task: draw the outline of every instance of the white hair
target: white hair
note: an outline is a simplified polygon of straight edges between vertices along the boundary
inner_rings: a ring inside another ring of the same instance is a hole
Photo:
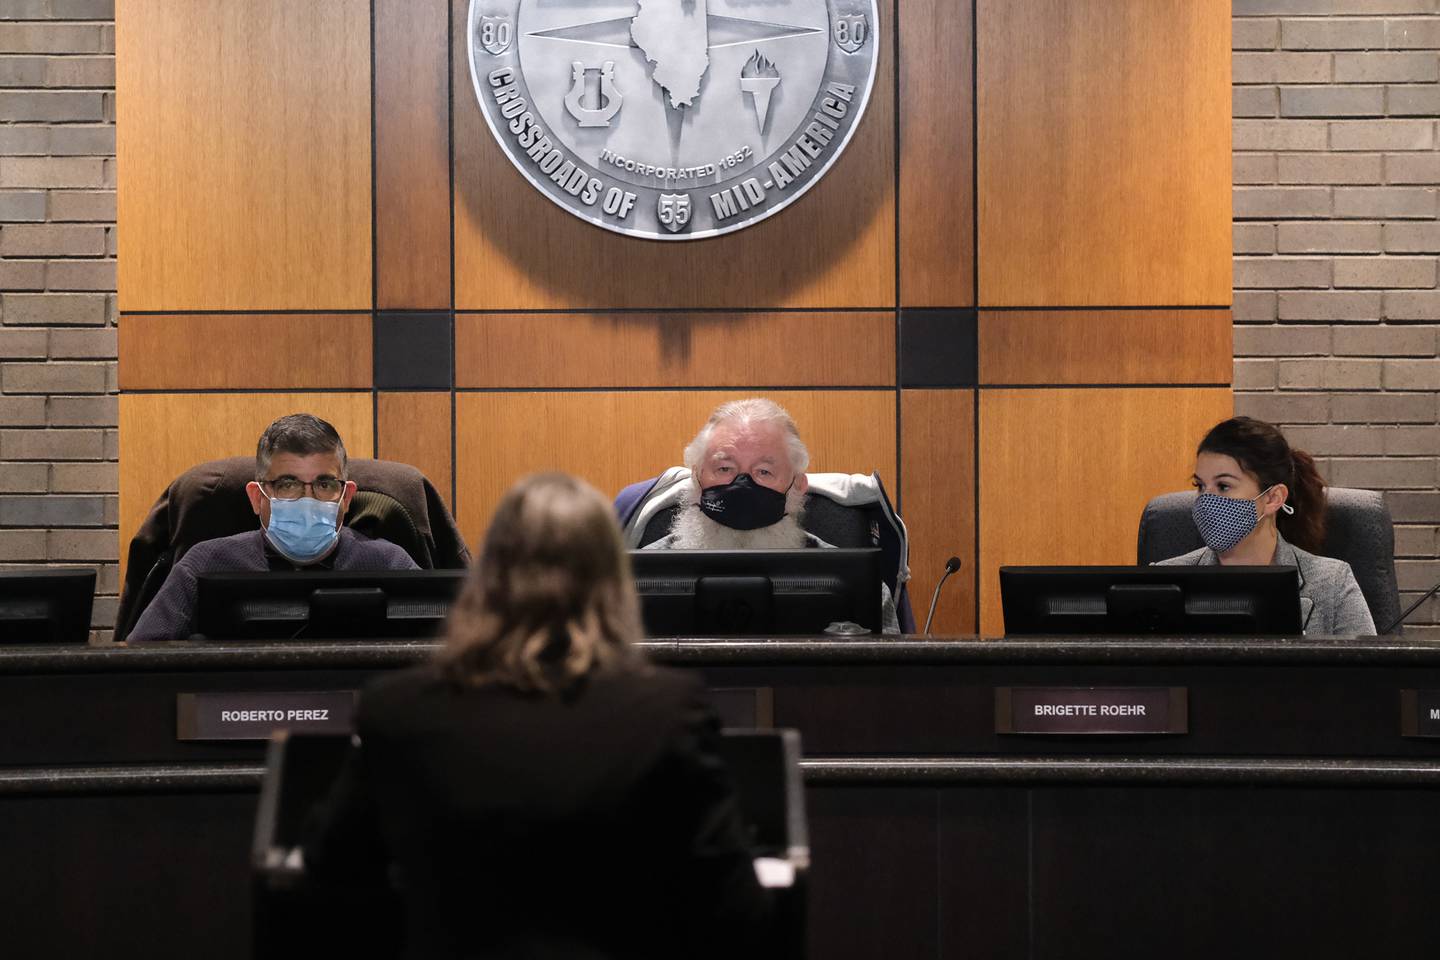
[[[785,440],[793,470],[798,474],[805,472],[809,461],[808,450],[800,437],[795,421],[783,407],[771,400],[763,398],[751,398],[723,403],[714,410],[707,421],[684,451],[684,465],[697,475],[705,457],[711,437],[716,427],[728,423],[751,424],[772,424],[780,429]]]

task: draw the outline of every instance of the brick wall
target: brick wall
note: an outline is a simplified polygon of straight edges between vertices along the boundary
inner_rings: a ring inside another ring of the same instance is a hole
[[[1233,0],[1236,411],[1282,424],[1291,440],[1317,456],[1329,483],[1384,490],[1396,523],[1397,571],[1405,605],[1440,577],[1440,289],[1437,285],[1440,215],[1440,21],[1438,0]],[[1412,620],[1410,635],[1440,639],[1440,602],[1431,600]]]
[[[105,639],[113,622],[118,584],[116,428],[114,35],[113,0],[0,0],[0,567],[41,563],[90,565],[100,572],[95,618],[96,639]]]
[[[1295,442],[1317,455],[1331,483],[1384,489],[1396,520],[1397,564],[1402,590],[1413,596],[1440,577],[1440,288],[1436,285],[1440,241],[1440,19],[1437,0],[1234,0],[1236,410],[1281,423]],[[113,0],[3,0],[0,4],[0,564],[87,563],[100,569],[99,637],[112,625],[117,590],[114,199]],[[1413,634],[1440,639],[1440,601],[1420,612]]]

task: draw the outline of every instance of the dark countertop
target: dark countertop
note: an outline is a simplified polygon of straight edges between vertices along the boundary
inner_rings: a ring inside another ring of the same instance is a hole
[[[1023,757],[975,756],[926,758],[864,757],[803,759],[800,764],[806,782],[813,784],[1028,785],[1174,785],[1382,787],[1440,786],[1440,762],[1428,760],[1289,758],[1178,757]],[[0,797],[7,795],[244,792],[258,790],[266,769],[261,764],[242,762],[183,763],[0,769]]]
[[[781,639],[678,639],[649,641],[641,645],[659,662],[684,665],[813,664],[1168,664],[1440,666],[1440,644],[1390,637],[1341,639],[1323,638],[1027,638],[925,637],[875,638],[794,637]],[[31,645],[0,645],[0,675],[234,669],[313,669],[402,667],[425,660],[439,645],[429,641],[296,641],[288,642],[180,642],[82,647]]]

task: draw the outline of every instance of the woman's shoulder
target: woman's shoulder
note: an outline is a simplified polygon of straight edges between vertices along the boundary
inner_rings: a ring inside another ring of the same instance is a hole
[[[442,679],[441,670],[438,661],[426,661],[410,667],[383,673],[371,679],[364,688],[365,695],[370,696],[397,695],[425,687]]]
[[[638,659],[630,662],[611,665],[596,672],[590,681],[592,686],[628,696],[682,704],[698,697],[703,697],[705,688],[701,677],[695,672],[660,666]]]
[[[1153,565],[1201,565],[1209,551],[1207,547],[1201,547],[1187,553],[1155,562]]]
[[[1367,601],[1351,566],[1344,560],[1310,553],[1292,545],[1294,561],[1304,580],[1302,594],[1311,598],[1317,609],[1323,613],[1317,630],[1331,635],[1348,637],[1375,634],[1376,627]]]
[[[1295,553],[1297,564],[1301,569],[1307,583],[1312,588],[1333,584],[1338,585],[1354,578],[1353,570],[1348,562],[1342,559],[1312,553],[1292,544],[1291,548]]]
[[[610,664],[595,670],[576,688],[574,699],[584,704],[581,713],[587,716],[608,718],[604,722],[623,728],[649,732],[662,740],[712,715],[713,709],[704,682],[699,673],[633,661]]]
[[[360,716],[373,722],[377,718],[411,711],[416,704],[432,698],[451,682],[444,676],[441,666],[435,662],[426,662],[415,666],[382,674],[367,682],[360,696]]]
[[[672,704],[678,707],[704,695],[705,686],[698,673],[655,665],[638,658],[597,668],[577,688],[578,695]],[[462,684],[448,675],[442,663],[434,661],[388,673],[374,679],[365,688],[361,699],[366,712],[372,715],[406,709],[418,702],[449,697],[462,691]],[[473,696],[491,696],[503,699],[528,696],[496,684],[464,688],[463,692]]]

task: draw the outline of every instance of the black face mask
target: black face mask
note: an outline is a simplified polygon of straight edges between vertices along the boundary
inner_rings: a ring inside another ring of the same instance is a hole
[[[698,506],[711,520],[736,530],[754,530],[775,524],[785,516],[786,494],[756,484],[748,474],[740,474],[730,484],[713,486],[702,490]]]

